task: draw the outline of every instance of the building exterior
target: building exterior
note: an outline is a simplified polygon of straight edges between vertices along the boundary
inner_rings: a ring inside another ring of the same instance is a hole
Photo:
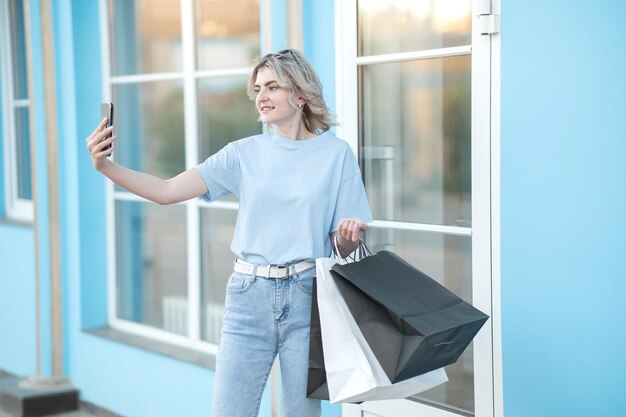
[[[338,116],[337,134],[350,144],[359,159],[375,220],[366,236],[370,249],[392,249],[492,317],[458,362],[447,369],[450,381],[413,399],[348,405],[323,404],[323,417],[467,416],[492,417],[626,416],[626,366],[621,358],[626,349],[626,316],[622,307],[626,284],[626,193],[626,128],[621,119],[626,104],[624,3],[613,0],[601,0],[591,5],[563,1],[511,0],[141,0],[0,0],[0,162],[0,369],[21,376],[67,377],[85,400],[129,417],[208,416],[225,286],[233,260],[229,248],[238,205],[234,197],[209,205],[197,200],[170,206],[153,205],[111,184],[93,169],[84,141],[100,121],[100,102],[114,101],[117,139],[116,159],[127,166],[167,178],[197,164],[229,142],[262,131],[245,91],[246,76],[255,56],[290,46],[300,48],[319,72],[328,102]],[[279,373],[274,370],[262,401],[260,416],[273,416],[278,410]]]

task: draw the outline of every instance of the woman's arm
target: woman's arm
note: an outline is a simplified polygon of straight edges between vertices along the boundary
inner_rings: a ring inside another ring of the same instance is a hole
[[[331,236],[332,241],[335,242],[335,237],[336,235],[337,249],[341,252],[336,254],[340,257],[343,258],[356,250],[359,244],[359,240],[362,234],[367,228],[367,224],[358,219],[342,219],[338,225],[337,231],[332,233]],[[333,242],[333,251],[335,248]]]
[[[204,194],[208,192],[206,184],[196,169],[190,169],[169,180],[161,179],[151,175],[129,169],[112,161],[108,157],[112,154],[116,137],[114,136],[103,141],[102,139],[110,133],[113,128],[105,128],[106,118],[86,140],[94,167],[118,185],[139,196],[159,204],[171,204],[187,200]],[[109,144],[113,145],[109,150],[102,150]]]

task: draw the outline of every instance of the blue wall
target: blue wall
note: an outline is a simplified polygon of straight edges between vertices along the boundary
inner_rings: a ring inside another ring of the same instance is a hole
[[[98,3],[75,0],[64,0],[55,3],[55,39],[58,46],[57,84],[64,93],[58,95],[59,121],[63,136],[60,152],[62,167],[64,212],[63,222],[64,273],[67,296],[64,300],[68,330],[66,334],[66,371],[74,384],[80,388],[82,398],[110,409],[123,415],[136,416],[165,417],[174,415],[205,416],[209,414],[211,391],[212,371],[107,340],[82,332],[84,328],[106,325],[107,290],[106,283],[106,219],[104,178],[93,169],[84,141],[99,122],[99,106],[102,96],[100,49],[92,47],[100,43]]]
[[[0,295],[0,368],[13,373],[27,375],[35,374],[36,369],[36,309],[34,251],[35,246],[33,228],[28,224],[15,224],[5,223],[3,218],[0,224]],[[42,56],[39,2],[35,0],[30,0],[32,40],[34,70],[33,75],[36,84],[35,91],[28,94],[39,103],[43,103],[43,73],[41,69]],[[36,159],[40,167],[45,167],[45,127],[43,121],[43,104],[37,104],[35,110],[36,128],[34,132],[37,142]],[[46,232],[42,232],[39,236],[40,263],[42,283],[41,288],[42,297],[49,293],[49,269],[47,244],[48,236]],[[40,223],[42,228],[47,228],[48,222],[47,214],[42,207],[47,205],[47,194],[44,168],[39,168],[37,175],[39,191],[39,203]],[[48,302],[41,302],[40,309],[42,347],[49,350],[50,342],[49,322],[50,310]],[[50,374],[50,355],[42,357],[42,374]],[[5,215],[4,198],[4,179],[0,174],[0,188],[2,208],[0,212],[0,217]],[[0,165],[3,169],[3,158]]]
[[[62,135],[60,147],[63,211],[63,271],[66,290],[64,294],[66,358],[65,369],[72,382],[81,389],[82,398],[111,409],[121,414],[136,417],[205,416],[209,414],[213,377],[213,371],[86,334],[81,330],[106,324],[106,218],[103,177],[94,170],[83,141],[99,122],[98,110],[102,95],[100,49],[92,47],[100,43],[98,8],[97,3],[77,0],[63,0],[55,3],[55,40],[57,47],[57,89],[64,94],[58,94],[59,128]],[[338,416],[341,408],[324,404],[324,417]],[[269,391],[264,395],[260,416],[269,416]],[[285,30],[273,29],[274,44],[284,42]],[[284,4],[273,2],[274,17],[284,14]],[[325,65],[326,78],[331,76],[334,68]]]
[[[33,248],[33,235],[32,228],[20,225],[0,224],[0,260],[2,264],[0,275],[0,369],[16,374],[29,375],[34,374],[36,367],[36,326],[35,279]]]
[[[626,56],[624,52],[626,4],[619,1],[601,0],[588,5],[562,0],[502,0],[502,113],[501,148],[502,280],[504,400],[506,417],[604,416],[609,417],[626,415],[626,363],[623,356],[626,351],[626,317],[624,300],[626,291],[626,126],[623,121],[626,104]]]
[[[332,46],[335,44],[334,21],[334,0],[302,0],[302,7],[303,31],[303,49],[304,53],[316,70],[322,83],[324,91],[324,97],[331,111],[335,112],[335,48]]]
[[[626,290],[625,223],[626,203],[626,126],[621,119],[626,105],[626,59],[620,49],[626,37],[626,27],[618,19],[626,14],[626,5],[617,1],[603,0],[583,9],[563,0],[549,2],[502,0],[502,102],[501,163],[503,360],[505,416],[622,416],[626,406],[622,388],[626,383],[626,366],[620,356],[626,351],[626,322],[622,300]],[[105,223],[93,220],[105,218],[104,181],[92,168],[83,141],[97,123],[101,89],[99,38],[97,1],[61,0],[54,3],[58,65],[57,77],[61,162],[66,373],[82,391],[83,398],[127,415],[155,417],[173,415],[174,409],[188,417],[209,413],[212,371],[85,334],[82,329],[106,323]],[[0,274],[0,368],[24,375],[33,374],[35,363],[33,233],[29,227],[0,224],[0,261],[6,267]],[[333,1],[303,1],[304,52],[318,70],[330,105],[334,107],[334,76]],[[36,55],[36,99],[43,104],[41,57]],[[46,139],[42,108],[38,106],[36,134],[40,143]],[[41,235],[42,269],[48,271],[47,235]],[[38,1],[30,0],[34,23],[39,21]],[[325,407],[324,416],[339,416],[339,407]],[[38,147],[37,166],[45,167],[43,146]],[[47,214],[41,205],[42,228],[47,229]],[[48,303],[43,301],[42,319],[48,316]],[[44,272],[44,300],[50,286]],[[45,170],[39,169],[38,180],[44,184]],[[38,24],[33,26],[35,40],[40,36]],[[44,329],[44,345],[49,347],[49,336]],[[278,16],[285,4],[276,3]],[[46,202],[45,190],[40,190],[40,198]],[[268,410],[267,396],[263,408]]]

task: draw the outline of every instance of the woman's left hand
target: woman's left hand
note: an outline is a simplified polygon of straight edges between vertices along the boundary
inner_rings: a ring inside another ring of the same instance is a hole
[[[361,236],[368,228],[367,224],[359,219],[342,219],[338,225],[337,233],[339,238],[343,238],[344,241],[348,241],[357,242]]]

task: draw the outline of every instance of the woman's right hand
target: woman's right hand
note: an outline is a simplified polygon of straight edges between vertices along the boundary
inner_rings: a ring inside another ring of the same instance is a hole
[[[113,131],[113,127],[105,128],[108,119],[104,118],[97,127],[86,140],[87,146],[89,150],[93,165],[96,170],[100,171],[110,162],[108,158],[114,150],[113,143],[117,137],[113,136],[105,140],[102,140]],[[103,149],[111,144],[111,148],[105,150]]]

